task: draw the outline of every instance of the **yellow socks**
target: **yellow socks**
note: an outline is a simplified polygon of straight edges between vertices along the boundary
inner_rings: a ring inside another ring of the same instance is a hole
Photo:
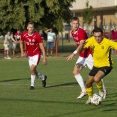
[[[93,93],[93,87],[88,87],[90,88],[86,88],[86,89],[88,96],[88,97],[92,97]]]
[[[96,83],[96,85],[99,91],[103,92],[103,90],[102,81],[98,82],[100,83]]]

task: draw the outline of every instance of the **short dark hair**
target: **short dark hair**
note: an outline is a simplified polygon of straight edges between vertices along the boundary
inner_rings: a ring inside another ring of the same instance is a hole
[[[103,33],[103,30],[101,28],[97,27],[93,29],[92,33],[99,32]]]
[[[34,25],[34,23],[32,22],[28,22],[27,27],[29,24]]]
[[[77,17],[73,17],[72,16],[71,21],[79,21],[79,18]]]

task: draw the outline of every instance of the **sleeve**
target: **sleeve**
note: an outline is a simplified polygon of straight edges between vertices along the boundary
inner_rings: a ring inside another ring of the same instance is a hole
[[[109,43],[110,47],[115,49],[116,51],[117,49],[117,42],[111,41],[113,40],[108,40],[108,45]]]
[[[88,47],[93,48],[93,43],[92,45],[93,41],[92,38],[89,38],[85,41],[86,43],[84,47],[86,48],[90,48]]]

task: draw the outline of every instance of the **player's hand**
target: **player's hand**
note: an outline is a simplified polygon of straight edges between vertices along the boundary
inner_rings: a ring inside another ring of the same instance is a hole
[[[47,62],[46,58],[43,58],[43,61],[42,61],[45,66],[47,63]]]
[[[21,57],[25,57],[26,55],[26,53],[25,52],[21,52]]]
[[[21,51],[21,57],[24,57],[24,55]]]
[[[72,59],[74,57],[74,53],[73,53],[66,58],[67,61]]]

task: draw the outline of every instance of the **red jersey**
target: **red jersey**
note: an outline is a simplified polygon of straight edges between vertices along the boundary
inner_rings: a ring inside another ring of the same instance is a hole
[[[39,46],[39,43],[43,43],[41,37],[38,33],[35,32],[31,35],[28,34],[28,31],[26,31],[22,33],[21,36],[21,40],[26,42],[26,49],[28,56],[33,56],[41,53],[41,50]]]
[[[20,40],[21,36],[22,35],[17,33],[17,31],[14,35],[14,37],[18,40]]]
[[[112,40],[117,40],[117,31],[112,30],[111,32],[112,34]]]
[[[78,30],[74,32],[73,29],[71,33],[74,40],[77,45],[78,47],[79,45],[81,40],[86,40],[88,37],[86,33],[83,29],[79,28],[78,29]],[[79,57],[80,56],[84,58],[88,57],[89,54],[91,54],[91,51],[89,47],[87,50],[86,48],[83,52],[79,53]]]

